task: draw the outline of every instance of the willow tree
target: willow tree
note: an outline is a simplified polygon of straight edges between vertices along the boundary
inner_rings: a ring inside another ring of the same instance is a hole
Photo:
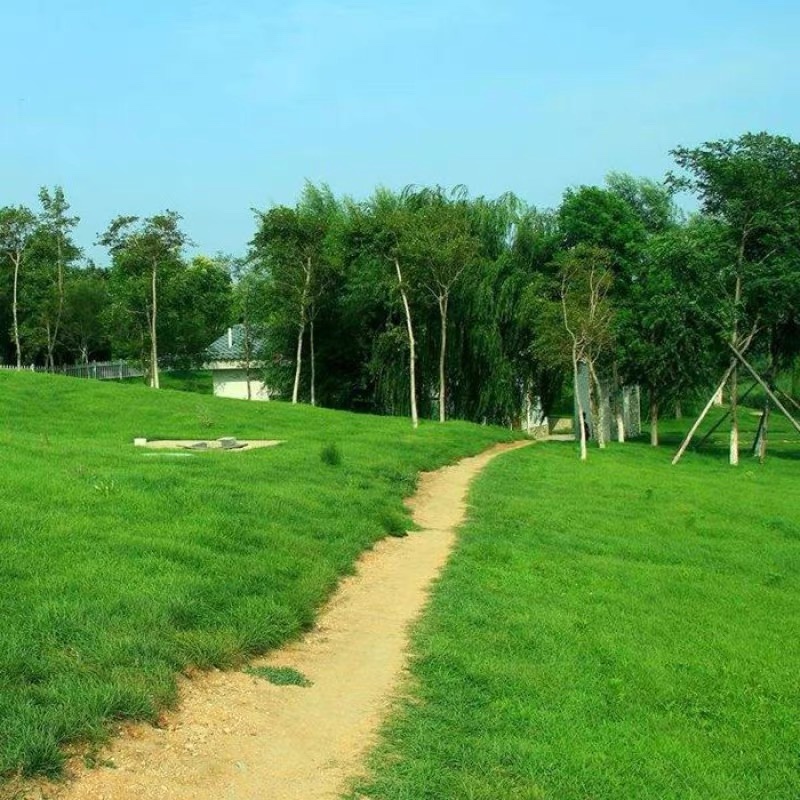
[[[315,404],[315,360],[314,323],[320,304],[324,300],[332,267],[327,251],[329,239],[339,207],[328,186],[317,187],[307,182],[300,200],[294,207],[275,206],[264,212],[258,212],[258,229],[251,243],[252,256],[270,288],[271,303],[274,314],[285,319],[293,319],[296,333],[295,364],[291,403],[298,404],[302,371],[304,340],[308,329],[311,367],[310,401]]]
[[[377,278],[381,286],[391,290],[400,301],[404,323],[406,344],[408,349],[408,391],[412,427],[417,428],[419,423],[417,392],[417,340],[415,332],[415,308],[420,289],[418,255],[421,249],[418,212],[419,204],[411,187],[399,194],[384,188],[378,188],[368,201],[361,203],[349,202],[345,238],[349,257],[360,269],[370,271],[375,265]],[[386,342],[386,335],[380,340]]]
[[[471,216],[466,191],[459,187],[448,197],[440,187],[407,193],[405,197],[414,222],[407,232],[405,249],[408,258],[413,262],[418,281],[432,297],[437,307],[439,319],[438,392],[439,421],[444,423],[447,413],[447,393],[446,362],[450,303],[453,289],[467,268],[474,263],[478,253],[479,243],[471,228]]]

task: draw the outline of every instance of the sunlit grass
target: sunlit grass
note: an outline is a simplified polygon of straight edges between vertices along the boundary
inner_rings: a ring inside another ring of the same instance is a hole
[[[252,403],[51,376],[2,373],[0,385],[0,775],[59,772],[65,743],[97,741],[105,737],[109,720],[156,718],[159,710],[175,701],[175,673],[188,667],[228,667],[275,646],[310,626],[315,612],[359,554],[406,519],[401,501],[414,487],[416,473],[476,452],[509,433],[466,424],[425,424],[415,433],[407,420],[370,417],[276,403]],[[283,439],[279,447],[243,452],[210,451],[173,459],[133,446],[133,437],[207,439],[223,436]],[[334,443],[340,458],[323,462],[319,454]]]
[[[492,463],[471,492],[472,517],[415,638],[410,699],[401,703],[373,760],[372,777],[359,786],[359,797],[403,799],[650,800],[795,800],[800,794],[800,515],[798,493],[800,443],[781,422],[775,430],[775,451],[764,467],[745,455],[738,470],[725,464],[724,434],[702,454],[691,454],[677,467],[669,466],[673,447],[654,449],[640,442],[591,452],[588,464],[578,464],[573,445],[550,443],[509,454]],[[675,443],[691,421],[669,423]]]

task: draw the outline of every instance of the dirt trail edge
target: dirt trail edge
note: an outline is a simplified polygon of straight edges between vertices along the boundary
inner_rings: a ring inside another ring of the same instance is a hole
[[[310,687],[280,686],[241,672],[211,672],[191,680],[182,680],[180,709],[167,716],[162,728],[131,724],[102,756],[115,765],[79,770],[73,782],[42,795],[63,800],[318,800],[337,798],[360,768],[388,708],[407,662],[409,626],[421,613],[431,585],[446,561],[466,512],[466,494],[472,478],[495,456],[530,442],[515,442],[496,446],[481,454],[420,477],[417,493],[407,503],[421,529],[402,539],[386,538],[359,559],[355,575],[343,580],[310,633],[255,663],[296,668],[313,683]]]

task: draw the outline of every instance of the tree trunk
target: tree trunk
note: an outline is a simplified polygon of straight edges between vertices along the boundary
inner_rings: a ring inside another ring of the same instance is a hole
[[[739,461],[739,430],[738,407],[738,367],[735,367],[731,375],[729,384],[731,427],[730,433],[729,462],[732,465],[738,465]]]
[[[412,423],[413,428],[417,428],[419,423],[418,418],[416,395],[415,341],[414,337],[410,307],[406,293],[403,287],[403,282],[401,269],[399,259],[395,258],[394,261],[401,296],[405,314],[409,344],[409,373],[410,395],[410,403]]]
[[[252,400],[251,373],[251,364],[252,358],[249,326],[246,314],[243,320],[243,330],[244,360],[246,380],[247,401]]]
[[[738,408],[738,362],[734,367],[730,379],[730,409],[731,423],[729,457],[729,464],[738,465],[739,461],[739,431]],[[741,298],[741,281],[740,272],[737,272],[735,287],[733,327],[731,337],[731,342],[734,347],[738,347],[738,317]],[[740,248],[738,266],[740,271],[743,260],[744,242],[743,238]]]
[[[46,366],[49,372],[54,372],[54,351],[57,344],[58,336],[65,303],[64,284],[63,255],[60,235],[57,239],[57,281],[58,303],[55,321],[51,330],[49,321],[46,326],[47,351],[46,356]]]
[[[19,267],[22,260],[22,253],[18,251],[13,259],[14,265],[14,284],[13,295],[11,303],[11,311],[14,321],[14,345],[17,355],[17,369],[22,369],[22,347],[19,341],[19,327],[17,294],[19,286]]]
[[[440,345],[439,368],[439,422],[445,422],[446,416],[446,389],[445,366],[447,339],[447,328],[448,306],[449,297],[447,293],[438,298],[440,314],[441,330]]]
[[[307,319],[307,312],[308,298],[312,273],[312,262],[309,256],[304,267],[305,278],[300,300],[300,311],[298,327],[298,342],[297,347],[295,376],[292,397],[292,404],[298,404],[302,359],[302,349],[303,341]]]
[[[588,454],[587,448],[586,425],[585,421],[586,411],[583,407],[580,394],[579,385],[578,357],[573,346],[572,362],[573,360],[573,378],[575,398],[578,414],[578,429],[577,434],[580,445],[580,461],[586,461]]]
[[[770,410],[769,401],[766,401],[757,432],[756,439],[754,443],[754,450],[753,455],[759,458],[760,463],[764,463],[766,456],[767,448],[769,417]]]
[[[151,348],[151,388],[160,389],[160,382],[158,360],[157,333],[157,266],[153,264],[151,280],[151,287],[152,291],[151,298],[151,324],[150,328]]]
[[[682,405],[681,401],[679,399],[675,404],[675,419],[680,420],[683,418]]]
[[[315,393],[315,379],[316,375],[315,366],[315,352],[314,329],[314,320],[313,313],[309,323],[310,347],[310,401],[311,405],[315,406],[316,402]]]
[[[46,346],[46,352],[45,367],[48,372],[53,372],[53,339],[51,336],[51,330],[49,321],[45,322]]]
[[[621,388],[618,372],[617,363],[614,361],[612,374],[613,380],[613,409],[612,409],[617,432],[617,440],[620,444],[625,442],[625,430],[623,409],[622,386]]]
[[[12,313],[13,319],[13,331],[16,354],[16,367],[18,370],[22,368],[21,347],[19,334],[18,317],[18,290],[19,272],[22,255],[22,252],[17,252],[13,261],[14,266],[13,281]]]
[[[658,403],[654,396],[654,394],[651,389],[650,398],[650,440],[651,446],[656,447],[659,445],[658,423],[659,417],[659,410]]]
[[[301,323],[298,327],[298,334],[296,356],[296,365],[292,397],[292,404],[297,404],[298,400],[301,371],[302,350],[305,327],[304,321],[301,321]]]
[[[606,426],[608,421],[606,413],[605,394],[592,362],[587,360],[587,364],[590,375],[590,406],[592,405],[592,397],[595,397],[593,413],[594,430],[599,449],[605,449],[607,444],[606,437]],[[596,388],[593,394],[591,390],[592,384]]]

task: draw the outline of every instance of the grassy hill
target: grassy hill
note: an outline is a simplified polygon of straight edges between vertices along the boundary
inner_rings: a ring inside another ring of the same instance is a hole
[[[775,416],[770,457],[763,466],[744,452],[738,470],[728,466],[724,430],[674,468],[669,461],[690,420],[666,424],[668,447],[654,449],[640,441],[591,452],[587,464],[577,463],[573,444],[548,443],[510,454],[492,463],[470,493],[473,511],[416,636],[410,696],[396,713],[373,760],[373,774],[353,796],[385,800],[451,798],[541,800],[762,800],[796,800],[800,795],[800,637],[800,514],[798,503],[800,436]],[[756,418],[743,421],[751,441]]]
[[[104,384],[54,376],[2,373],[0,382],[0,776],[59,772],[65,745],[103,739],[109,721],[123,718],[152,719],[175,699],[175,673],[190,667],[228,666],[277,645],[310,625],[316,610],[364,549],[386,534],[403,532],[408,523],[400,500],[413,490],[417,471],[431,469],[509,437],[507,431],[461,423],[425,424],[415,433],[407,420],[363,416],[276,403],[256,404],[178,392]],[[282,446],[246,452],[206,452],[178,458],[131,446],[133,438],[216,438],[222,436],[286,439]]]

